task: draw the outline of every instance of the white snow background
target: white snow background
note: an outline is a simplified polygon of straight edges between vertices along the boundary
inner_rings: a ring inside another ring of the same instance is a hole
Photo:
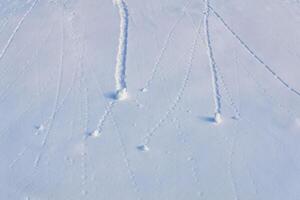
[[[300,4],[298,0],[87,0],[0,0],[0,200],[172,200],[300,200]]]

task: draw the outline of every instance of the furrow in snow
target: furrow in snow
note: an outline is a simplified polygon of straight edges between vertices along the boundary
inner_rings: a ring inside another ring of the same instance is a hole
[[[117,102],[115,101],[109,101],[107,105],[104,112],[99,119],[98,122],[96,129],[92,132],[90,134],[91,136],[96,137],[100,136],[102,132],[103,128],[104,125],[107,120],[110,113],[114,107]],[[96,76],[94,72],[91,72],[92,76],[93,79],[95,84],[97,85],[97,89],[98,89],[100,93],[96,93],[101,97],[100,92],[103,96],[104,94],[104,92],[99,81]]]
[[[247,74],[248,77],[254,82],[256,87],[259,91],[261,93],[267,97],[269,101],[273,103],[279,107],[279,109],[280,109],[289,115],[291,119],[293,119],[297,118],[297,114],[285,105],[277,101],[275,97],[269,93],[267,88],[263,86],[255,75],[247,69],[247,67],[241,65],[243,69]]]
[[[98,122],[96,130],[94,130],[91,134],[92,136],[97,137],[100,135],[103,129],[103,127],[105,123],[106,122],[109,115],[116,102],[114,101],[110,101],[112,102],[109,102],[104,112],[104,113],[99,120],[99,122]]]
[[[58,76],[56,94],[55,99],[55,103],[54,101],[52,112],[50,116],[46,121],[44,124],[45,125],[47,124],[48,126],[41,144],[42,146],[42,150],[37,157],[36,161],[37,161],[34,166],[38,167],[41,158],[44,152],[42,151],[44,150],[51,132],[53,127],[54,122],[58,113],[65,103],[72,91],[75,83],[77,79],[76,80],[78,71],[77,73],[79,67],[77,67],[73,73],[72,81],[70,86],[67,90],[60,103],[59,101],[61,94],[62,80],[63,76],[64,58],[64,54],[65,48],[64,50],[65,30],[64,21],[62,21],[62,26],[61,47],[61,51],[60,62],[58,68]],[[62,20],[64,20],[64,11],[63,9]]]
[[[206,37],[207,52],[209,60],[209,64],[211,69],[212,77],[212,83],[214,95],[215,109],[215,120],[217,123],[220,122],[221,110],[221,97],[219,85],[218,71],[218,67],[215,60],[214,56],[213,49],[211,42],[210,32],[209,27],[209,17],[210,13],[209,4],[209,0],[205,0],[205,5],[204,24],[204,29]]]
[[[251,56],[261,64],[268,72],[272,74],[274,78],[286,88],[293,93],[300,97],[300,91],[299,91],[291,86],[282,78],[268,65],[249,47],[247,43],[245,43],[235,31],[231,28],[220,14],[214,10],[214,8],[209,5],[209,10],[213,10],[212,11],[216,17],[220,20],[225,27],[237,40],[244,48],[247,52],[251,54]]]
[[[14,79],[6,85],[0,95],[0,102],[2,102],[8,97],[8,93],[18,82],[25,74],[27,71],[28,73],[30,66],[31,68],[33,64],[35,59],[38,58],[39,55],[44,46],[48,41],[50,35],[51,35],[54,26],[52,25],[49,32],[46,35],[42,40],[40,43],[40,44],[36,49],[34,53],[31,57],[18,72],[17,74],[16,72]]]
[[[9,168],[13,168],[15,165],[23,156],[28,149],[28,147],[26,147],[21,151],[19,152],[14,160],[9,164]]]
[[[0,61],[2,60],[8,49],[14,39],[16,34],[19,30],[27,16],[30,14],[33,9],[37,4],[39,0],[35,0],[29,8],[21,18],[18,23],[17,25],[10,36],[5,45],[0,54]]]
[[[177,131],[176,131],[180,139],[181,145],[183,149],[181,150],[185,150],[188,156],[187,159],[191,166],[192,175],[195,182],[198,186],[200,188],[199,182],[200,183],[199,168],[200,165],[197,161],[197,160],[194,155],[191,146],[192,148],[191,144],[188,143],[188,139],[186,131],[183,130],[185,130],[184,127],[182,127],[180,120],[177,118],[175,118],[173,122],[175,127],[179,130]],[[202,193],[201,191],[200,193]]]
[[[115,76],[116,98],[122,100],[120,99],[125,99],[127,96],[126,72],[127,47],[128,39],[128,31],[129,19],[128,8],[126,2],[123,0],[114,0],[113,3],[119,8],[120,24],[119,43],[117,57],[116,56]]]
[[[52,112],[50,119],[50,123],[49,121],[50,127],[54,120],[55,120],[58,109],[59,101],[61,93],[62,83],[63,76],[64,58],[64,39],[65,41],[64,25],[62,25],[61,43],[61,49],[60,62],[58,68],[58,75],[55,98],[53,107]],[[43,141],[42,143],[43,147],[45,145],[47,140],[48,134],[46,134],[46,136]],[[63,21],[62,23],[64,23]]]
[[[113,124],[118,135],[119,144],[121,148],[125,164],[126,167],[129,175],[130,180],[134,189],[135,193],[137,193],[138,197],[137,198],[138,200],[142,200],[142,198],[140,195],[140,190],[136,181],[136,176],[133,170],[132,169],[128,155],[128,154],[125,143],[123,136],[121,133],[120,127],[118,125],[113,113],[112,112],[108,113],[110,114]]]
[[[198,41],[198,35],[196,35],[196,37],[193,43],[192,47],[190,51],[190,58],[188,63],[187,64],[187,70],[184,76],[184,78],[182,84],[174,101],[170,106],[166,113],[165,114],[146,135],[143,140],[143,144],[139,145],[137,148],[141,150],[146,151],[148,150],[148,146],[152,137],[154,136],[160,126],[169,118],[171,114],[176,108],[178,104],[181,100],[186,88],[188,81],[189,81],[192,69],[192,65],[194,58],[195,51],[196,45]]]
[[[181,21],[185,15],[186,13],[186,9],[189,5],[192,2],[190,1],[192,0],[188,1],[186,5],[184,5],[183,10],[184,10],[175,22],[168,33],[162,48],[161,49],[160,54],[159,54],[152,70],[152,72],[149,79],[147,80],[145,85],[141,90],[141,91],[146,92],[150,86],[155,77],[155,76],[157,72],[158,68],[160,65],[162,59],[165,54],[167,48],[176,29],[176,28]]]

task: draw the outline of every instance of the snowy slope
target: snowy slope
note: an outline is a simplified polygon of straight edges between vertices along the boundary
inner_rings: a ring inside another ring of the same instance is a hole
[[[300,200],[300,77],[300,1],[293,0],[125,0],[0,0],[0,199],[15,200],[78,199],[103,200],[132,199],[151,200],[155,199],[257,200]],[[220,112],[222,122],[216,123],[214,117],[216,112]]]

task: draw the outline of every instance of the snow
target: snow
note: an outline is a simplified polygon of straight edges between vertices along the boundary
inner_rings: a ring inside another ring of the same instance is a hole
[[[215,113],[215,115],[214,120],[216,124],[220,124],[222,122],[222,118],[220,113]]]
[[[0,0],[0,189],[0,199],[18,200],[77,199],[129,200],[136,199],[146,200],[159,199],[254,200],[258,199],[287,200],[300,199],[300,83],[299,79],[300,3],[295,0],[175,0],[169,1],[153,0],[149,1],[129,0]]]

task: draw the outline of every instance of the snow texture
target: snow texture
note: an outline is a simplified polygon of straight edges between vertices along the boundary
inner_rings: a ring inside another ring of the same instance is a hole
[[[300,3],[296,0],[147,0],[0,0],[0,200],[165,200],[169,199],[176,200],[300,200],[300,83],[299,79],[300,69]]]

